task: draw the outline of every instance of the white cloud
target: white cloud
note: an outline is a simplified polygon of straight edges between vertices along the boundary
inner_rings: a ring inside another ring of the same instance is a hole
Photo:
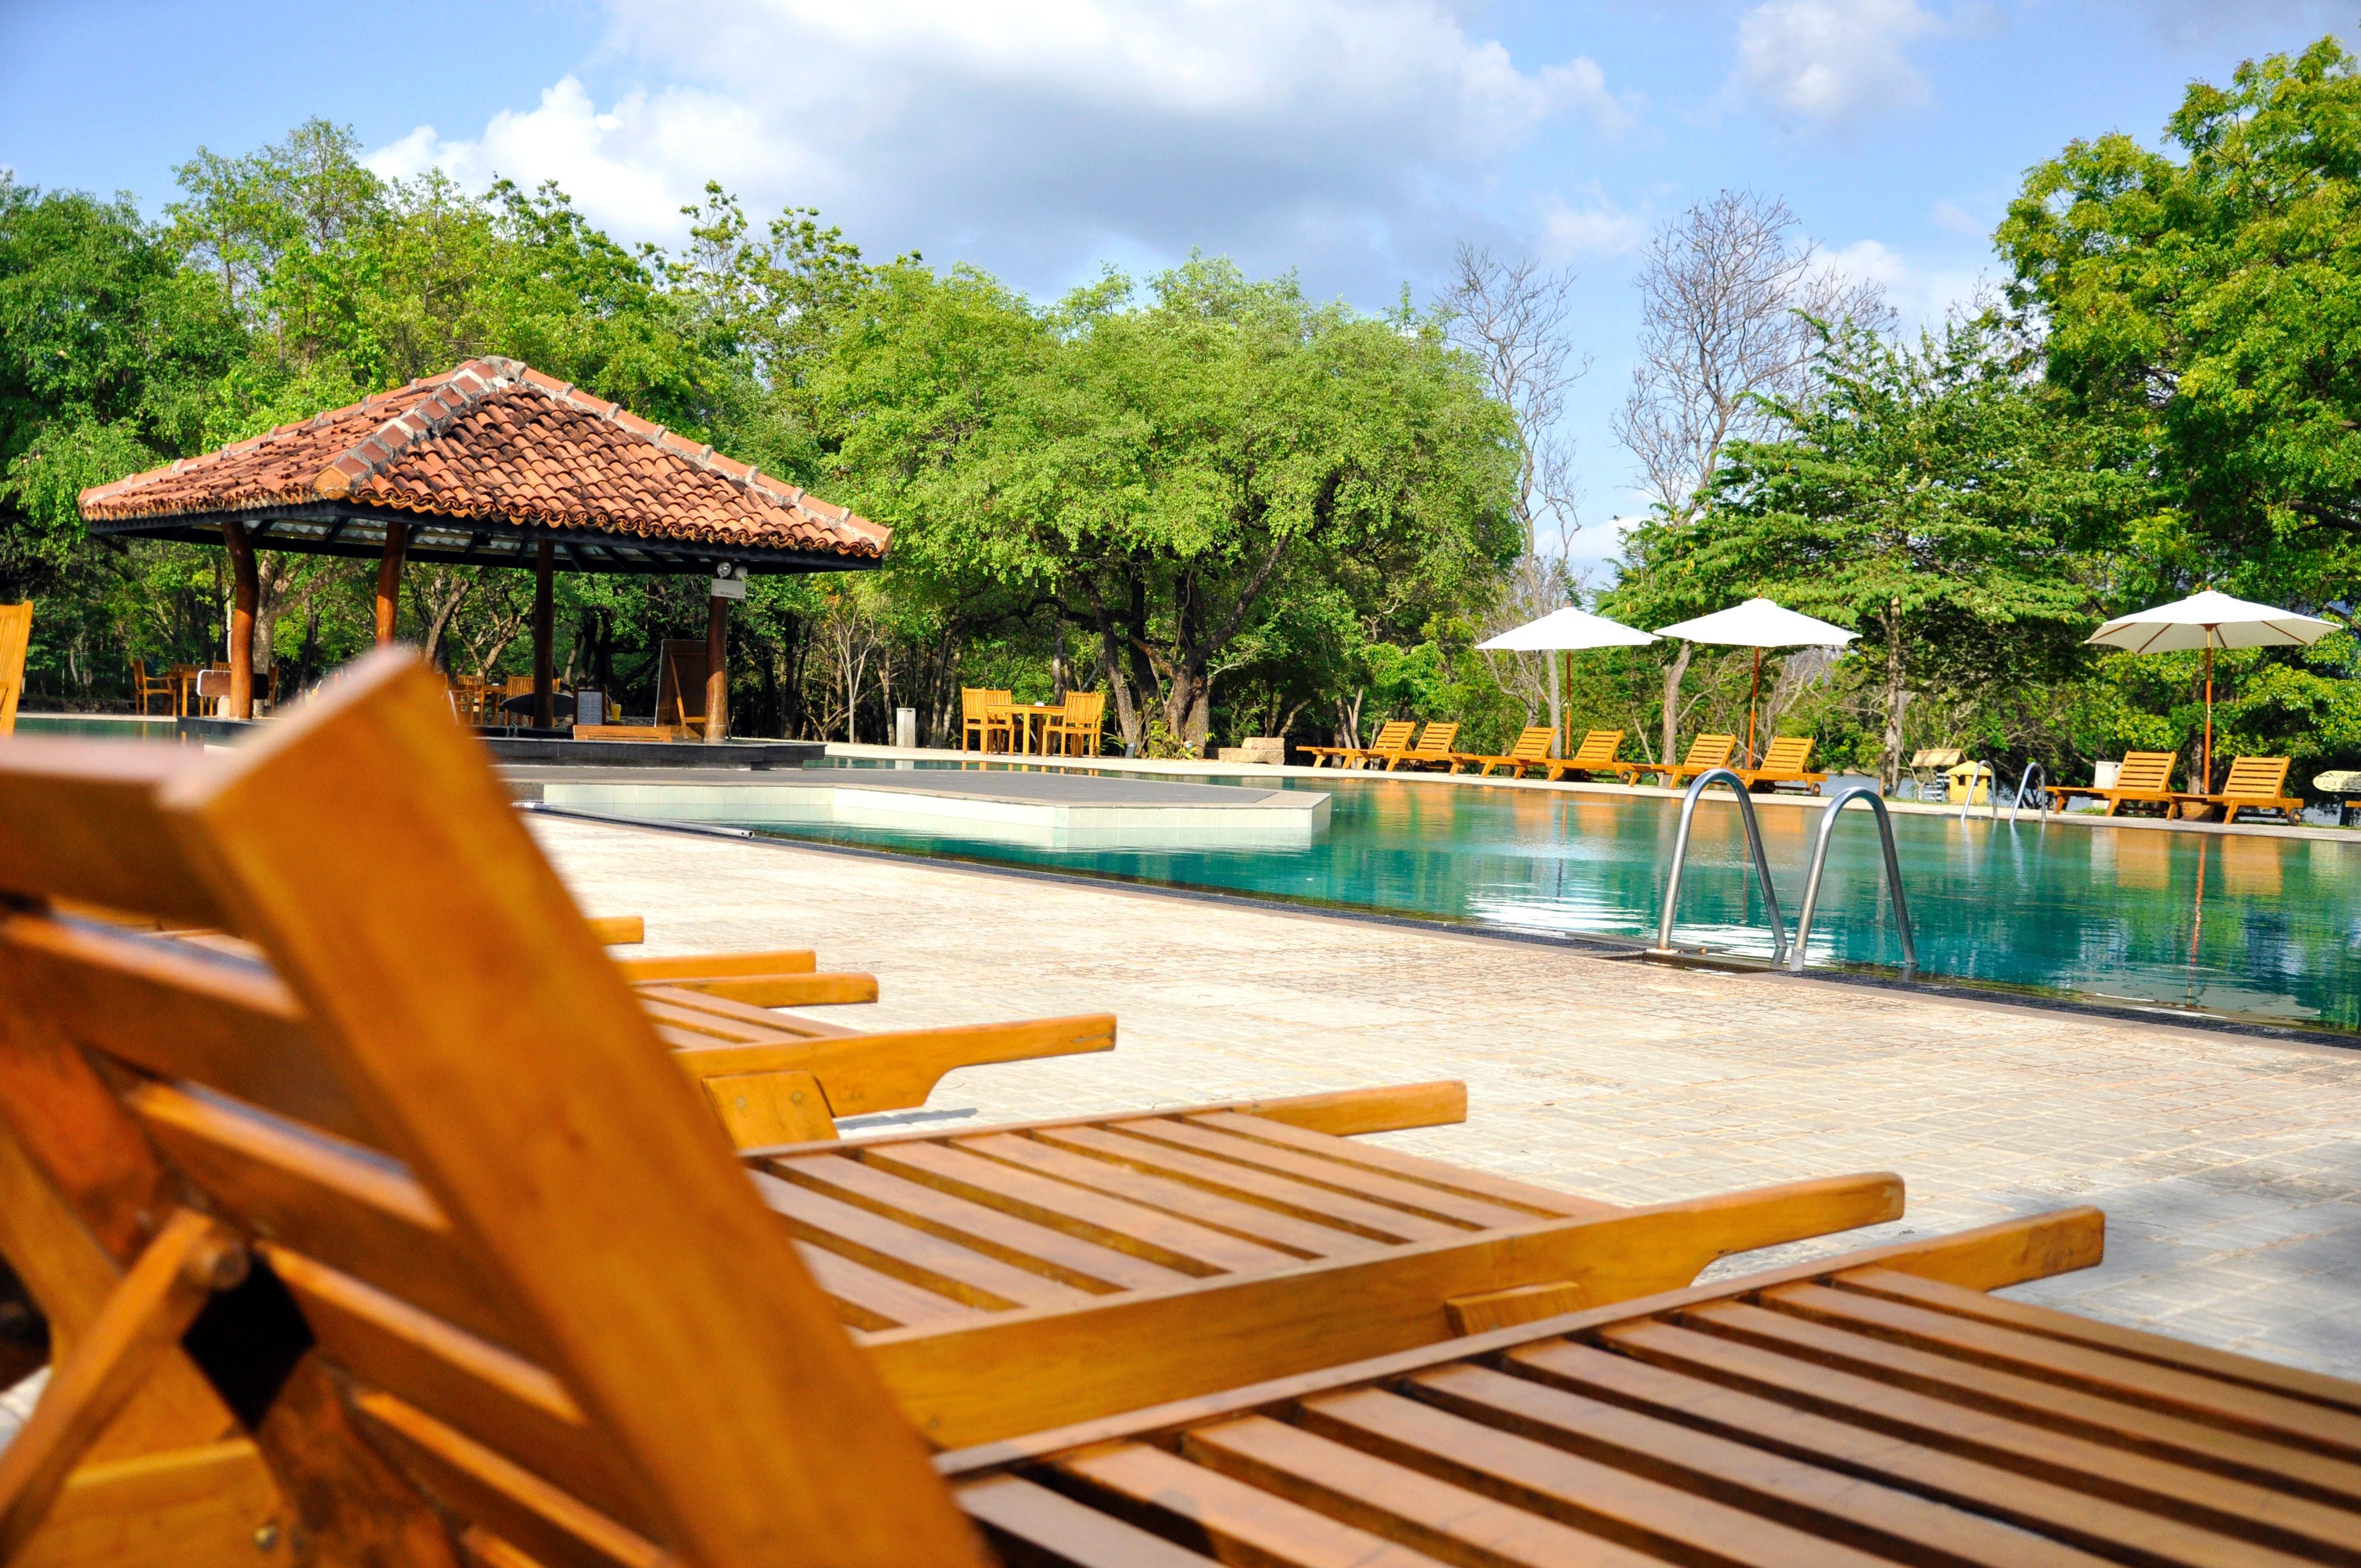
[[[1879,240],[1864,238],[1840,248],[1821,250],[1817,263],[1823,269],[1856,281],[1874,283],[1881,289],[1905,331],[1938,324],[1952,307],[1971,305],[1989,282],[1982,272],[1954,266],[1917,266]]]
[[[1882,114],[1916,106],[1928,96],[1927,82],[1907,53],[1910,43],[1942,27],[1941,20],[1912,0],[1766,0],[1741,16],[1738,33],[1739,63],[1730,83],[1733,93],[1793,124],[1847,133]]]
[[[526,184],[556,178],[588,214],[631,237],[677,238],[677,208],[717,177],[760,210],[814,203],[874,255],[918,247],[941,259],[982,254],[1034,287],[1068,279],[1107,252],[1170,256],[1215,236],[1250,268],[1305,263],[1377,291],[1445,254],[1506,160],[1554,116],[1575,116],[1614,135],[1635,113],[1587,58],[1525,70],[1498,42],[1469,38],[1441,0],[614,0],[606,55],[650,83],[602,107],[574,76],[545,90],[537,107],[497,115],[478,136],[445,137],[424,126],[378,151],[376,167],[404,173],[437,163],[467,183],[498,172]]]
[[[1611,256],[1628,253],[1645,243],[1652,225],[1644,214],[1622,210],[1595,193],[1591,205],[1576,207],[1558,195],[1549,196],[1537,210],[1538,250],[1552,263],[1584,256]]]
[[[1931,212],[1931,219],[1937,226],[1954,234],[1971,238],[1982,238],[1987,235],[1991,226],[1961,204],[1944,197],[1935,203]]]

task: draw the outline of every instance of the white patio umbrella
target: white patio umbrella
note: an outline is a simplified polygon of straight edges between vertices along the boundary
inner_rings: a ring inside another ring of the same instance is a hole
[[[1755,711],[1763,649],[1800,646],[1841,646],[1856,638],[1858,633],[1784,608],[1759,596],[1730,609],[1659,629],[1658,635],[1698,642],[1754,648],[1753,682],[1751,687],[1747,751],[1748,766],[1755,761]]]
[[[1568,605],[1478,644],[1479,650],[1557,652],[1608,647],[1643,645],[1655,640],[1651,634]],[[1550,667],[1550,695],[1554,751],[1562,721],[1558,660],[1553,658]]]
[[[2206,715],[2199,794],[2210,789],[2213,694],[2213,656],[2214,649],[2309,645],[2337,628],[2334,622],[2237,598],[2209,589],[2178,601],[2108,620],[2086,642],[2112,646],[2140,653],[2204,650],[2205,655]]]

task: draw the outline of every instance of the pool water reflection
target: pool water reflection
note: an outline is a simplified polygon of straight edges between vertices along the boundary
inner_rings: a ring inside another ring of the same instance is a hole
[[[2361,1029],[2361,843],[2061,825],[1897,814],[1894,822],[1924,976],[2349,1030]],[[1334,795],[1329,831],[1301,850],[1051,851],[936,834],[737,823],[787,836],[1529,931],[1653,940],[1679,806],[1675,798],[1455,787],[1403,780],[1341,774],[1333,780],[1283,780],[1283,787],[1324,789]],[[1768,959],[1772,942],[1734,805],[1708,795],[1697,813],[1675,942]],[[1900,967],[1872,816],[1856,808],[1837,827],[1810,947],[1811,964]],[[1772,803],[1758,810],[1782,912],[1791,929],[1820,812]]]

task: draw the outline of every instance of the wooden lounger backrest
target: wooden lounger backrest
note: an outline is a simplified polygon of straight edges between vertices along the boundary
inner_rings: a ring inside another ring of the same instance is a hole
[[[660,643],[658,689],[655,716],[658,725],[702,723],[706,717],[705,707],[708,669],[708,647],[701,640],[668,639]]]
[[[2178,756],[2173,752],[2134,751],[2126,754],[2112,789],[2120,792],[2139,792],[2160,793],[2169,789],[2171,772]]]
[[[1418,744],[1413,750],[1418,753],[1431,755],[1444,755],[1448,753],[1455,741],[1461,725],[1457,722],[1432,722],[1427,724]]]
[[[1688,768],[1715,768],[1728,765],[1736,746],[1735,735],[1708,733],[1699,735],[1693,743],[1682,766]]]
[[[0,606],[0,735],[13,733],[23,685],[24,671],[27,654],[33,606],[28,602]]]
[[[1765,755],[1761,771],[1800,773],[1806,771],[1814,741],[1813,737],[1778,737],[1773,740]]]
[[[2282,796],[2286,778],[2290,767],[2290,759],[2283,757],[2241,757],[2235,759],[2222,795],[2274,800]]]
[[[854,1347],[508,802],[482,751],[452,723],[438,683],[407,654],[386,650],[268,736],[231,752],[19,740],[0,747],[0,1120],[126,1276],[153,1287],[140,1250],[216,1238],[252,1249],[252,1274],[203,1308],[188,1351],[324,1536],[412,1531],[397,1561],[455,1563],[424,1497],[545,1563],[973,1563],[969,1538],[909,1429]],[[49,911],[65,901],[220,930],[256,944],[267,965]],[[226,995],[256,1024],[233,1033],[188,1025]],[[27,1505],[0,1496],[0,1558]]]
[[[1509,753],[1511,758],[1526,761],[1542,761],[1547,759],[1555,733],[1553,726],[1523,727],[1516,743]]]
[[[1417,726],[1415,720],[1393,720],[1383,723],[1368,749],[1380,751],[1400,750],[1408,747],[1413,731]]]
[[[1570,760],[1574,764],[1603,767],[1614,761],[1625,731],[1620,729],[1587,731],[1580,747]]]

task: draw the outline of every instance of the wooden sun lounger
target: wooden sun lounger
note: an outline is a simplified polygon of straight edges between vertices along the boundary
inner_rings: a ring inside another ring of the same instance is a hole
[[[853,1347],[774,1188],[732,1165],[545,866],[420,716],[438,694],[395,655],[378,659],[269,746],[147,779],[114,760],[107,790],[0,755],[0,856],[14,893],[119,901],[134,865],[174,914],[253,937],[315,1025],[308,1050],[155,1029],[104,1079],[58,1029],[49,992],[11,985],[0,1071],[0,1217],[41,1237],[88,1304],[32,1418],[0,1461],[0,1561],[47,1568],[114,1545],[113,1563],[252,1563],[296,1533],[318,1562],[474,1565],[984,1564],[971,1523],[1010,1562],[1158,1568],[1216,1562],[1408,1568],[1429,1562],[1828,1565],[2345,1561],[2361,1494],[2361,1387],[1987,1294],[2100,1259],[2103,1221],[2081,1208],[1639,1297],[1601,1298],[1650,1270],[1669,1226],[1645,1211],[1580,1221],[1580,1305],[1456,1341],[1390,1326],[1420,1294],[1394,1254],[1279,1268],[1236,1287],[1116,1299],[1094,1332],[1026,1369],[1019,1387],[1090,1385],[1114,1408],[1059,1429],[1025,1426],[928,1461],[952,1408],[912,1403],[912,1358]],[[547,936],[530,988],[577,1003],[561,1015],[502,1006],[512,978],[447,962],[452,920],[489,941]],[[304,805],[343,760],[368,776],[427,779],[341,822]],[[367,1146],[279,1117],[366,1084]],[[27,848],[64,815],[115,828],[96,861]],[[62,923],[21,908],[0,923],[0,964]],[[880,1277],[949,1277],[950,1254],[902,1257],[877,1240]],[[1086,1314],[1035,1304],[1000,1315],[1021,1336]],[[945,1376],[1009,1377],[1006,1364],[968,1343]],[[1318,1318],[1273,1310],[1317,1274]],[[1401,1178],[1429,1209],[1452,1198],[1420,1171]],[[1282,1147],[1268,1114],[1225,1135]],[[1512,1253],[1550,1245],[1528,1226],[1501,1233]],[[412,904],[445,917],[424,934]]]
[[[2303,800],[2285,793],[2285,781],[2290,766],[2290,758],[2241,757],[2235,759],[2223,791],[2211,794],[2179,794],[2174,799],[2183,806],[2218,806],[2225,808],[2224,824],[2236,822],[2240,811],[2276,811],[2284,823],[2300,823]]]
[[[1512,776],[1521,776],[1528,766],[1548,766],[1552,761],[1549,752],[1554,738],[1553,726],[1525,727],[1513,747],[1505,754],[1455,752],[1451,755],[1452,771],[1455,773],[1464,767],[1478,769],[1481,776],[1488,776],[1496,767],[1507,769]]]
[[[1807,766],[1814,741],[1813,737],[1778,737],[1773,740],[1759,767],[1735,770],[1750,790],[1761,784],[1801,784],[1817,795],[1828,774],[1810,772]]]
[[[1588,730],[1581,746],[1570,756],[1550,762],[1547,765],[1549,781],[1557,782],[1569,773],[1588,774],[1614,770],[1617,766],[1616,757],[1625,732],[1617,730]]]
[[[1737,742],[1734,734],[1701,734],[1695,739],[1685,760],[1675,766],[1659,763],[1616,763],[1613,769],[1626,784],[1642,775],[1653,773],[1665,787],[1678,787],[1686,779],[1730,765]]]
[[[2087,796],[2106,801],[2105,816],[2114,816],[2121,806],[2131,804],[2158,805],[2168,817],[2173,813],[2176,796],[2170,786],[2170,776],[2177,760],[2177,752],[2127,752],[2114,784],[2108,787],[2070,787],[2060,790],[2061,805],[2077,796]]]
[[[1317,768],[1325,761],[1339,768],[1359,767],[1370,761],[1408,746],[1417,726],[1415,720],[1390,720],[1382,724],[1370,747],[1302,747],[1303,752],[1312,758],[1312,766]]]
[[[440,689],[406,654],[385,653],[262,743],[229,755],[53,744],[0,751],[0,980],[8,1048],[0,1051],[0,1174],[8,1249],[90,1311],[67,1312],[49,1397],[0,1464],[0,1562],[53,1516],[86,1526],[137,1517],[181,1562],[219,1560],[181,1527],[258,1492],[236,1462],[258,1453],[324,1558],[432,1561],[440,1526],[386,1467],[500,1541],[470,1542],[478,1561],[652,1563],[648,1540],[698,1562],[778,1561],[779,1514],[813,1492],[775,1486],[780,1453],[854,1455],[868,1494],[918,1449],[899,1420],[873,1423],[828,1388],[886,1390],[939,1445],[1215,1391],[1243,1367],[1284,1373],[1685,1281],[1715,1255],[1898,1215],[1899,1181],[1875,1174],[1631,1212],[1350,1144],[1321,1129],[1402,1124],[1435,1108],[1436,1087],[1366,1096],[1030,1125],[983,1149],[957,1137],[797,1146],[736,1170],[651,1024],[458,731],[435,717]],[[38,910],[56,895],[234,933],[269,955],[269,968]],[[717,1535],[663,1499],[752,1467],[769,1497]],[[917,1514],[851,1558],[791,1531],[806,1561],[931,1561]],[[137,1410],[122,1471],[94,1441]],[[838,1323],[870,1319],[857,1359]],[[523,949],[538,960],[523,973],[488,956]]]
[[[1383,752],[1386,771],[1392,772],[1405,765],[1415,770],[1440,766],[1455,773],[1457,765],[1453,759],[1452,750],[1461,725],[1457,722],[1429,722],[1415,745]]]

